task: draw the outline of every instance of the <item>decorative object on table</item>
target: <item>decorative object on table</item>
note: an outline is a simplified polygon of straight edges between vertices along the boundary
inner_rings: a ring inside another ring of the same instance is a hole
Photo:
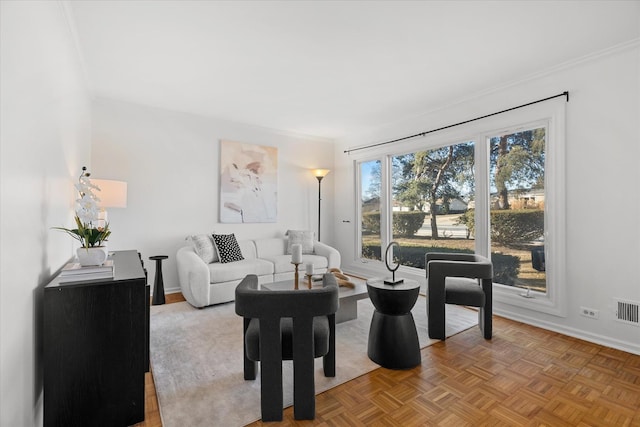
[[[165,297],[163,280],[162,269],[162,260],[169,258],[165,255],[159,255],[155,256],[152,256],[148,259],[156,261],[156,273],[154,283],[153,297],[152,301],[152,305],[161,305],[165,303]]]
[[[76,255],[78,260],[81,265],[86,266],[90,266],[101,265],[105,262],[108,257],[108,248],[105,246],[95,246],[93,247],[83,247],[76,249]]]
[[[339,268],[331,268],[327,271],[331,273],[336,277],[339,286],[353,288],[355,287],[355,284],[351,281],[350,281],[349,277],[344,274]]]
[[[306,273],[308,288],[311,289],[312,287],[312,280],[314,269],[314,265],[311,263],[307,263],[306,266]]]
[[[291,247],[291,259],[292,263],[296,264],[300,264],[302,261],[302,246],[299,244],[293,244]]]
[[[99,209],[98,204],[101,200],[95,195],[94,191],[100,191],[100,188],[93,184],[90,179],[90,174],[83,165],[76,187],[80,197],[76,201],[77,205],[76,214],[74,218],[77,228],[72,229],[60,227],[53,227],[53,229],[64,231],[80,242],[82,247],[77,249],[76,253],[78,258],[78,262],[83,266],[102,265],[106,260],[108,256],[108,250],[103,244],[108,238],[111,233],[108,222],[101,227],[97,226],[97,222],[99,218]]]
[[[368,298],[368,293],[365,280],[362,280],[352,288],[339,287],[339,308],[336,314],[336,323],[341,323],[350,320],[356,319],[358,315],[358,301],[362,299]],[[295,285],[293,280],[285,280],[283,281],[270,282],[260,284],[260,289],[275,291],[288,291],[295,290]],[[328,274],[332,275],[337,284],[336,276],[329,273],[324,273],[312,277],[313,283],[311,289],[316,289],[321,286],[324,280],[324,276]]]
[[[295,268],[294,273],[294,289],[299,289],[299,266],[301,263],[292,262]]]
[[[312,171],[314,175],[318,181],[318,241],[320,241],[321,209],[321,180],[331,171],[328,169],[316,169]]]
[[[295,289],[298,289],[299,285],[299,266],[302,262],[302,246],[299,244],[293,244],[291,248],[292,249],[291,254],[291,263],[295,265],[294,276]]]
[[[111,259],[107,259],[101,266],[82,266],[79,262],[69,263],[64,266],[60,273],[60,283],[66,283],[70,282],[94,280],[114,277],[115,271],[114,261]]]
[[[395,273],[398,269],[400,265],[399,261],[393,268],[389,264],[389,259],[393,258],[390,254],[390,250],[394,247],[400,248],[400,246],[397,242],[393,241],[389,243],[386,249],[385,256],[385,261],[386,267],[392,274],[392,279],[385,279],[383,283],[392,285],[404,282],[402,278],[396,279],[395,277]]]
[[[220,145],[220,223],[272,223],[277,221],[277,148],[222,140]]]

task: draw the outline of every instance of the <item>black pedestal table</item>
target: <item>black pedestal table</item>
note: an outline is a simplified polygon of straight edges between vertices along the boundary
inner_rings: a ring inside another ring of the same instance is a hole
[[[156,273],[154,283],[154,288],[153,292],[152,305],[161,305],[165,303],[165,297],[163,280],[162,269],[162,260],[169,258],[165,255],[159,255],[155,256],[152,256],[148,259],[156,261]]]
[[[406,369],[414,367],[421,363],[419,343],[415,323],[411,311],[417,299],[420,286],[418,282],[406,279],[401,283],[393,285],[386,284],[381,280],[372,279],[367,281],[367,287],[370,298],[375,308],[370,327],[368,342],[368,355],[371,360],[385,368],[394,369]]]

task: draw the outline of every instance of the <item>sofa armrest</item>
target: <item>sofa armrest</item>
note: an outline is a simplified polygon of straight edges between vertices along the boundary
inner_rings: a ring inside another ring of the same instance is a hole
[[[318,241],[314,241],[314,251],[316,255],[323,256],[327,258],[328,262],[328,269],[333,268],[340,268],[341,260],[341,256],[338,250],[328,245]]]
[[[182,294],[189,303],[196,307],[203,307],[209,305],[210,271],[205,262],[200,258],[192,247],[182,247],[177,252],[176,257],[178,276]]]

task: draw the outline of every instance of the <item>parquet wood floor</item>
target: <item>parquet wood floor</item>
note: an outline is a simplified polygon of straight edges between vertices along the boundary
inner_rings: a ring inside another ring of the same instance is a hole
[[[316,419],[312,421],[293,421],[293,408],[284,409],[284,422],[268,423],[254,422],[250,426],[507,426],[640,426],[640,356],[627,353],[495,316],[493,340],[482,339],[478,328],[473,328],[421,350],[422,362],[417,368],[399,371],[380,368],[316,396]],[[161,426],[156,405],[149,405],[150,400],[156,401],[152,381],[148,384],[147,419],[136,426]]]

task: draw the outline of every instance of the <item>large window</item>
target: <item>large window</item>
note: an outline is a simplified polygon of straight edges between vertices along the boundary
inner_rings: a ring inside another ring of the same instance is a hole
[[[391,235],[393,240],[399,243],[402,249],[396,255],[401,265],[424,269],[425,252],[455,251],[474,252],[474,238],[466,224],[465,215],[474,204],[474,145],[471,141],[391,157],[392,207],[392,222]]]
[[[487,131],[477,126],[441,137],[455,142],[439,142],[437,138],[398,144],[373,160],[356,161],[360,186],[360,238],[359,255],[361,259],[384,261],[386,245],[393,241],[400,243],[400,249],[391,254],[407,272],[422,275],[418,269],[425,269],[424,260],[426,252],[474,252],[490,257],[494,266],[494,299],[558,315],[564,315],[564,263],[564,109],[563,104],[557,103],[550,106],[534,108],[528,112],[485,123],[498,131]]]
[[[378,160],[362,162],[359,165],[360,199],[361,225],[361,246],[361,257],[365,259],[378,260],[382,260],[380,247],[381,247],[381,183],[381,162]]]
[[[538,127],[517,132],[493,136],[489,140],[490,164],[490,224],[491,256],[494,266],[494,281],[500,284],[546,292],[545,259],[544,250],[545,161],[546,127]]]

